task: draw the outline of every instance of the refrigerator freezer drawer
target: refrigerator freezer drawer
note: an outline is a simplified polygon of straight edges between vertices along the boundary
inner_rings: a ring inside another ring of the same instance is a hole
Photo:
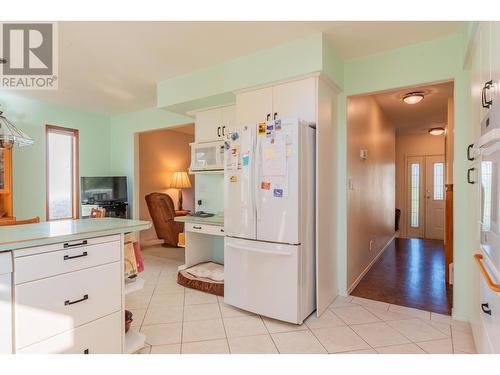
[[[224,301],[228,304],[252,312],[272,318],[298,324],[303,322],[300,317],[299,292],[299,286],[300,246],[277,244],[230,238],[226,237],[224,257],[225,261],[225,294]]]

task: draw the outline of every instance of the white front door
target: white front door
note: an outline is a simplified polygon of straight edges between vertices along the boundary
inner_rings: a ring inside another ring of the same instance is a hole
[[[441,156],[429,156],[425,157],[426,163],[426,174],[425,179],[426,183],[425,192],[425,213],[426,217],[425,224],[425,238],[443,240],[444,236],[445,210],[445,188],[444,184],[445,174],[445,165],[444,156],[440,155]]]
[[[444,184],[445,178],[445,163],[443,154],[436,156],[420,156],[408,157],[407,162],[407,169],[408,173],[407,178],[407,231],[408,237],[435,239],[444,240],[444,228],[445,188]]]

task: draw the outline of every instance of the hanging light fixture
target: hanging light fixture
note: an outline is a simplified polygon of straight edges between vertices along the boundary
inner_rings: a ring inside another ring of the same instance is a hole
[[[438,136],[444,134],[445,130],[444,128],[440,127],[434,127],[436,128],[432,128],[428,131],[430,135]]]
[[[22,131],[14,126],[10,121],[5,118],[2,111],[0,111],[0,149],[4,148],[9,149],[15,146],[24,146],[31,145],[35,142],[31,138]]]
[[[403,101],[407,104],[416,104],[420,102],[420,101],[424,99],[424,93],[419,91],[420,92],[412,92],[408,93],[403,96]]]

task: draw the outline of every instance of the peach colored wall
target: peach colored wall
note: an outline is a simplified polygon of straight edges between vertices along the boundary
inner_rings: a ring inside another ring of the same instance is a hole
[[[140,219],[151,220],[145,199],[146,195],[153,192],[166,192],[171,196],[177,209],[178,195],[176,189],[165,189],[175,171],[187,171],[190,164],[190,148],[189,143],[194,141],[194,135],[186,134],[168,129],[155,130],[157,131],[144,132],[139,134],[139,169],[140,177],[139,188],[140,200],[139,209]],[[192,210],[194,206],[194,188],[190,189],[183,189],[183,208]],[[157,238],[154,228],[141,232],[141,242]],[[194,187],[194,176],[190,176],[191,183]]]
[[[402,135],[396,135],[396,207],[401,209],[400,230],[400,237],[407,237],[407,221],[408,217],[406,199],[406,161],[407,157],[412,156],[441,155],[445,153],[445,136],[433,136],[427,133],[422,134]]]
[[[394,235],[395,192],[395,132],[392,124],[388,121],[373,96],[361,96],[348,98],[348,179],[349,183],[348,194],[348,267],[347,283],[349,291],[362,276],[367,268],[385,247]],[[368,156],[366,160],[361,160],[359,151],[363,149],[368,150]],[[370,251],[370,241],[374,242]]]

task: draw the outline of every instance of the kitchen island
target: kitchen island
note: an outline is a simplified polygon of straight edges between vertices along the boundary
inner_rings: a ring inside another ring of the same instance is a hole
[[[124,234],[149,229],[151,222],[110,218],[100,218],[47,222],[15,226],[0,227],[0,322],[0,353],[72,353],[76,354],[105,353],[127,353],[127,341],[124,330]]]

